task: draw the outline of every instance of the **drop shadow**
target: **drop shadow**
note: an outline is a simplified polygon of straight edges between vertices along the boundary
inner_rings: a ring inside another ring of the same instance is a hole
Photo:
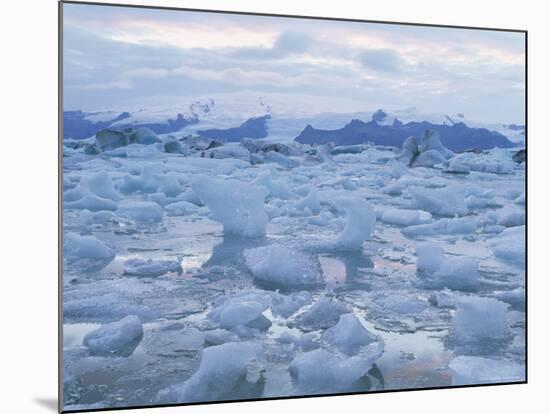
[[[40,398],[34,398],[34,402],[38,405],[42,406],[42,407],[47,409],[52,412],[58,412],[58,402],[57,398],[44,398],[38,397]]]

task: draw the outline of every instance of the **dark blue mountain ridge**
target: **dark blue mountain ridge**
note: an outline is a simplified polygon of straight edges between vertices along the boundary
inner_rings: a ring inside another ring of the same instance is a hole
[[[244,138],[253,138],[258,139],[267,137],[268,133],[267,132],[266,121],[272,117],[268,114],[262,116],[250,118],[238,126],[226,129],[214,129],[198,130],[197,133],[199,136],[228,142],[238,142]]]
[[[96,113],[86,113],[80,110],[68,111],[63,112],[63,138],[82,139],[90,137],[102,130],[108,128],[114,130],[121,131],[128,128],[146,127],[158,134],[162,134],[175,132],[187,126],[198,122],[198,117],[194,115],[187,117],[180,113],[173,119],[169,119],[165,122],[124,123],[122,122],[114,126],[113,124],[131,117],[130,112],[123,112],[119,114],[113,113],[113,119],[94,122],[86,118]]]
[[[380,109],[373,116],[373,120],[366,122],[356,119],[352,120],[342,128],[334,130],[323,130],[307,125],[295,140],[300,143],[307,144],[321,144],[332,142],[338,146],[353,145],[371,142],[377,145],[395,146],[400,147],[406,138],[413,136],[420,137],[427,128],[439,132],[441,142],[448,148],[455,151],[461,151],[473,148],[488,149],[497,147],[502,148],[508,148],[517,146],[502,134],[483,128],[473,128],[460,121],[451,125],[443,124],[436,124],[426,121],[419,122],[415,121],[404,123],[397,119],[390,125],[383,125],[379,124],[386,116]]]

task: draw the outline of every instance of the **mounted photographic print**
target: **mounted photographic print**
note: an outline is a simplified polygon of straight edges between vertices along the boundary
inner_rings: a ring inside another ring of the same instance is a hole
[[[64,412],[411,390],[526,382],[526,31],[510,30],[87,3],[66,1],[60,4],[60,410]]]

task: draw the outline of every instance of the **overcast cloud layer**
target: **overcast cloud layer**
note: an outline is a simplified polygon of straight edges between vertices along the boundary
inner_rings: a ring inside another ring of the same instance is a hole
[[[524,74],[524,35],[520,33],[296,19],[64,4],[64,109],[94,110],[148,107],[148,102],[178,98],[189,102],[193,97],[245,91],[260,95],[272,93],[287,94],[290,103],[295,95],[313,95],[328,102],[349,99],[350,107],[358,111],[380,108],[399,109],[413,106],[424,112],[464,113],[470,119],[489,122],[524,123]]]

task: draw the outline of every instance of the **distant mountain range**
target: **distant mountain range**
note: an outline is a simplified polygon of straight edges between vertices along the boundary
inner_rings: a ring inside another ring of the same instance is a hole
[[[371,142],[375,144],[400,147],[406,138],[410,136],[420,137],[425,129],[431,129],[439,132],[442,143],[451,150],[458,151],[472,148],[489,149],[497,147],[504,148],[517,146],[502,134],[483,128],[472,128],[462,122],[455,122],[451,124],[436,124],[426,121],[413,121],[404,123],[395,118],[391,124],[384,123],[388,115],[379,109],[372,116],[371,120],[367,122],[355,119],[350,122],[342,128],[333,130],[323,130],[307,125],[295,140],[300,143],[307,144],[321,144],[332,142],[338,146],[351,145]]]
[[[146,127],[158,134],[162,134],[175,132],[189,125],[196,124],[199,120],[196,115],[186,116],[180,113],[176,115],[174,119],[169,118],[165,121],[161,122],[131,122],[131,115],[128,111],[117,114],[112,112],[112,118],[108,119],[108,113],[85,113],[79,110],[74,111],[64,111],[63,118],[64,138],[80,139],[87,138],[106,128],[112,129],[120,131],[130,127]],[[100,116],[100,119],[95,119],[94,115]]]
[[[309,114],[295,102],[275,101],[275,108],[265,102],[262,97],[254,99],[248,96],[234,100],[223,98],[206,98],[189,103],[173,102],[164,107],[153,105],[149,108],[132,111],[114,111],[86,112],[79,110],[63,112],[64,130],[64,139],[82,139],[91,137],[103,129],[122,130],[132,127],[146,127],[158,134],[192,135],[212,138],[228,142],[237,142],[244,138],[260,139],[265,138],[286,141],[294,140],[306,144],[318,144],[333,142],[339,146],[371,142],[379,145],[400,146],[408,136],[420,137],[426,128],[440,132],[442,144],[453,150],[463,150],[476,147],[482,149],[497,147],[505,148],[523,144],[525,139],[525,126],[515,124],[485,124],[466,119],[463,114],[449,115],[443,114],[421,113],[414,108],[393,111],[379,110],[374,112],[328,113]]]
[[[250,118],[239,126],[226,129],[216,129],[218,128],[202,130],[196,130],[199,136],[230,142],[238,142],[244,138],[254,138],[258,139],[267,137],[268,133],[267,130],[266,121],[272,117],[268,114],[263,116]]]

